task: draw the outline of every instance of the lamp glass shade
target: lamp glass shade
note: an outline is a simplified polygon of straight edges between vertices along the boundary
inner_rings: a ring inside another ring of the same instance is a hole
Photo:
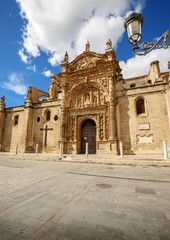
[[[131,21],[127,24],[127,30],[129,41],[132,45],[135,42],[140,42],[141,38],[141,21],[139,21],[136,19],[135,19]]]

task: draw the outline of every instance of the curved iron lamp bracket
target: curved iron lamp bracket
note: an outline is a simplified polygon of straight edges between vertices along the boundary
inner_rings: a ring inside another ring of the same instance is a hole
[[[136,54],[139,55],[145,55],[150,52],[155,48],[159,49],[162,48],[167,49],[170,45],[170,43],[167,42],[167,39],[170,35],[170,29],[168,29],[157,41],[156,43],[151,43],[153,42],[149,43],[145,42],[141,45],[141,48],[144,50],[149,50],[145,52],[138,52],[139,48],[139,46],[137,42],[133,42],[135,43],[132,45],[134,45],[133,49]],[[158,45],[162,42],[163,39],[163,41],[162,45]]]

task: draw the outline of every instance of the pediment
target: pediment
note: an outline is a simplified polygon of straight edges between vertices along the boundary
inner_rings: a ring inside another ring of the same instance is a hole
[[[103,54],[99,54],[92,52],[85,52],[83,53],[74,59],[69,65],[70,71],[82,70],[84,69],[91,68],[96,66],[98,61],[101,61],[99,62],[105,61],[106,56]]]

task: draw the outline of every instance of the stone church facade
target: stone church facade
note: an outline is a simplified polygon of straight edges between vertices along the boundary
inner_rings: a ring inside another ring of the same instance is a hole
[[[85,153],[86,142],[89,147],[89,153],[96,154],[118,155],[120,140],[123,144],[124,154],[146,155],[149,154],[163,154],[163,141],[167,141],[168,151],[170,152],[170,76],[169,71],[161,73],[159,67],[159,61],[152,62],[150,72],[144,76],[128,79],[124,79],[121,73],[121,69],[117,60],[110,39],[104,54],[100,54],[90,51],[90,45],[87,41],[85,51],[69,63],[67,52],[61,66],[64,71],[57,75],[53,74],[51,78],[51,83],[47,93],[41,91],[33,87],[30,87],[27,95],[25,105],[15,107],[5,108],[5,97],[1,97],[0,112],[0,150],[6,152],[15,152],[16,144],[18,144],[18,151],[22,153],[27,152],[35,152],[36,144],[38,144],[38,152],[59,153],[61,145],[64,154],[76,154]],[[168,67],[170,70],[170,61]]]

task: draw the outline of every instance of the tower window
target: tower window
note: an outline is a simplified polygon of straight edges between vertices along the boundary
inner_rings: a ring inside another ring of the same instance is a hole
[[[130,86],[130,88],[133,88],[137,85],[135,83],[131,83]]]
[[[54,117],[55,122],[56,121],[58,120],[58,116],[56,114]]]
[[[19,115],[15,115],[14,118],[14,126],[18,125],[19,117]]]
[[[46,116],[46,121],[49,121],[51,116],[51,112],[49,111],[47,111]]]
[[[37,122],[40,122],[40,117],[37,117]]]
[[[138,99],[136,102],[136,109],[137,115],[139,115],[145,113],[145,110],[144,99]]]
[[[150,85],[153,83],[151,82],[153,81],[149,80],[146,82]]]

